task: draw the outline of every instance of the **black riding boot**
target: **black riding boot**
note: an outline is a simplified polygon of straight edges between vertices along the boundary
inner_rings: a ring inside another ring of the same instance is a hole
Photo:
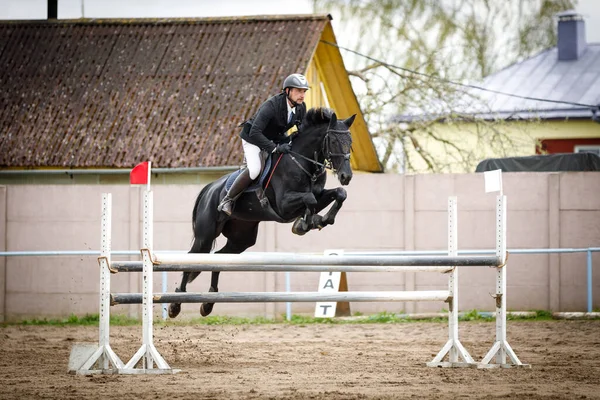
[[[232,214],[235,201],[251,183],[253,181],[250,177],[248,169],[244,169],[240,174],[235,180],[229,190],[227,194],[218,206],[218,211],[222,211],[229,216]]]

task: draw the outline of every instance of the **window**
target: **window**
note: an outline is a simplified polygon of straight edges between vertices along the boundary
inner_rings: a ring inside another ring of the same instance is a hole
[[[574,150],[575,153],[584,153],[584,152],[588,153],[592,153],[597,155],[600,156],[600,145],[575,145]]]

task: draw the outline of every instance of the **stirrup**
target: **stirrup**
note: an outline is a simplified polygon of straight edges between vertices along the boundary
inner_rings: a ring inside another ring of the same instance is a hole
[[[229,216],[232,214],[233,208],[233,204],[234,200],[230,197],[229,196],[225,196],[216,209],[220,212],[222,212]]]

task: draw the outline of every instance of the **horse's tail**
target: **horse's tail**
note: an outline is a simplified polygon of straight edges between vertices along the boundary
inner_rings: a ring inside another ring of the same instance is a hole
[[[198,195],[193,208],[192,222],[192,226],[193,232],[195,232],[196,224],[196,218],[198,210],[198,205],[206,191],[208,190],[210,185],[205,185]]]

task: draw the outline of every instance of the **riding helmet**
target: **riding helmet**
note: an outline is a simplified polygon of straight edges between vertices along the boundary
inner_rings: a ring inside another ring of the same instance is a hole
[[[310,88],[307,80],[305,76],[304,75],[295,73],[290,75],[284,80],[283,85],[283,90],[287,89],[288,88],[294,88],[307,89],[307,90]]]

